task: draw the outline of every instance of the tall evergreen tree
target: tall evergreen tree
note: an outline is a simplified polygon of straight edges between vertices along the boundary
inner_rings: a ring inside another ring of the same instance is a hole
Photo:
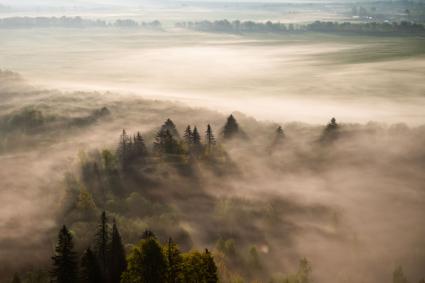
[[[236,137],[245,137],[245,136],[244,132],[242,132],[236,120],[233,115],[230,115],[227,120],[222,132],[224,140],[225,139],[230,139]]]
[[[96,257],[90,248],[88,248],[84,253],[81,260],[80,271],[80,279],[79,283],[102,283],[102,276],[98,261]]]
[[[180,138],[180,136],[176,127],[174,123],[171,119],[167,119],[161,127],[160,131],[164,131],[168,130],[169,132],[175,139],[179,140]]]
[[[177,141],[170,132],[169,130],[161,131],[163,130],[159,131],[155,139],[154,144],[154,148],[157,153],[164,154],[177,154],[181,153],[181,149],[179,144]]]
[[[59,283],[73,283],[77,282],[78,266],[76,254],[74,251],[74,247],[73,238],[71,234],[65,226],[63,226],[60,231],[58,237],[58,241],[55,250],[55,254],[52,258],[53,264],[53,268],[51,273],[52,277],[52,282]]]
[[[218,276],[217,267],[214,261],[212,254],[206,249],[204,253],[202,254],[202,258],[204,274],[204,281],[202,282],[209,283],[217,283],[218,281]]]
[[[205,133],[205,137],[206,145],[209,147],[214,146],[216,144],[216,140],[213,133],[212,128],[209,123],[207,126],[207,129]]]
[[[125,129],[123,129],[122,133],[120,136],[119,142],[117,150],[117,156],[119,160],[122,167],[125,168],[129,165],[129,160],[131,156],[132,146],[132,142],[131,138],[127,133]]]
[[[195,126],[193,131],[193,135],[192,140],[194,146],[200,146],[201,144],[201,138],[196,126]]]
[[[160,245],[156,239],[152,237],[143,240],[133,248],[128,258],[128,265],[127,269],[122,276],[122,283],[166,283],[166,278],[167,264],[166,259]]]
[[[193,139],[193,134],[190,126],[189,124],[185,130],[184,135],[184,137],[183,135],[184,140],[188,146],[191,146]]]
[[[335,118],[332,118],[325,128],[322,134],[320,141],[325,142],[331,142],[337,139],[339,135],[339,126],[337,123]]]
[[[108,226],[106,213],[104,210],[101,215],[100,221],[96,235],[95,242],[95,252],[98,259],[103,278],[106,278],[108,274],[107,273],[107,262],[109,243],[109,228]]]
[[[148,152],[146,147],[145,142],[140,132],[137,132],[133,139],[133,150],[134,158],[138,159],[142,159],[146,157]]]
[[[181,275],[182,269],[183,259],[179,249],[178,249],[177,245],[173,242],[171,238],[170,238],[167,245],[165,246],[164,251],[166,257],[167,263],[167,283],[178,283],[183,282],[182,279],[183,279]]]
[[[122,243],[121,237],[116,224],[114,219],[112,230],[111,242],[109,252],[109,283],[120,283],[120,279],[123,272],[126,270],[127,266],[125,251],[124,247]]]

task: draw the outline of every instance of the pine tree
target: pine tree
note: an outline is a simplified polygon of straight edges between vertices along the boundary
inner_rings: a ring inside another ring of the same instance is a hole
[[[154,149],[157,153],[164,154],[177,154],[181,153],[181,149],[178,142],[176,140],[170,132],[169,130],[161,131],[163,130],[159,131],[155,139],[154,145]]]
[[[80,283],[102,283],[102,276],[98,261],[96,257],[89,247],[84,253],[81,260],[80,273]]]
[[[218,282],[218,278],[217,267],[214,261],[213,257],[207,248],[203,254],[202,253],[202,258],[204,274],[204,278],[203,282],[208,283],[216,283]]]
[[[74,251],[74,247],[73,238],[71,234],[65,226],[63,226],[60,231],[58,237],[58,242],[55,249],[55,254],[52,258],[53,264],[53,268],[51,273],[52,277],[52,282],[59,283],[73,283],[77,282],[78,267],[76,255]]]
[[[320,140],[323,142],[331,142],[337,139],[339,135],[339,126],[337,123],[335,118],[332,118],[330,122],[328,123],[323,132]]]
[[[194,146],[200,146],[201,144],[201,138],[198,131],[196,126],[195,125],[193,132],[192,142]]]
[[[244,137],[245,135],[240,129],[238,124],[236,120],[233,115],[230,115],[227,120],[222,132],[224,140],[225,139],[230,139],[238,136],[240,137]]]
[[[117,156],[120,162],[122,167],[125,168],[129,165],[129,160],[131,155],[132,145],[132,141],[129,135],[127,134],[125,129],[123,129],[122,133],[120,136],[120,138],[117,150]]]
[[[211,124],[208,124],[205,136],[206,144],[209,147],[211,147],[215,145],[216,144],[216,140],[213,133],[212,128],[210,125]]]
[[[184,140],[188,146],[191,146],[193,139],[193,135],[190,125],[188,125],[184,133]]]
[[[103,278],[107,278],[107,262],[109,243],[109,228],[108,226],[106,213],[104,210],[101,215],[100,223],[98,226],[98,230],[96,234],[95,245],[95,252],[98,259]]]
[[[183,260],[181,253],[177,246],[172,240],[171,237],[168,242],[168,243],[164,249],[164,251],[167,261],[167,283],[178,283],[183,282],[181,276]]]
[[[142,159],[146,157],[148,152],[143,138],[139,131],[133,138],[133,150],[134,158],[138,159]]]
[[[160,245],[156,239],[152,237],[143,240],[133,248],[128,258],[128,265],[127,270],[123,273],[121,283],[131,283],[135,282],[140,283],[166,283],[167,262]]]
[[[168,130],[169,132],[173,137],[174,138],[178,140],[180,139],[180,136],[174,123],[171,119],[167,119],[161,127],[160,131],[164,131]]]
[[[112,230],[112,234],[110,247],[109,252],[109,283],[120,283],[120,279],[123,272],[126,270],[127,266],[126,257],[124,247],[122,243],[121,237],[114,219]]]

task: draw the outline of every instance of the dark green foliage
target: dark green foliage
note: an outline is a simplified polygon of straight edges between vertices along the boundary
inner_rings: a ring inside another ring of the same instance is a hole
[[[106,213],[104,210],[101,215],[100,224],[98,225],[98,229],[96,234],[95,243],[95,252],[99,262],[100,267],[102,274],[102,275],[105,279],[107,275],[108,252],[109,244],[109,228],[108,226]]]
[[[154,148],[157,154],[178,154],[182,153],[182,150],[178,142],[171,133],[168,129],[163,130],[162,128],[157,134],[155,138],[154,144]]]
[[[218,276],[217,267],[214,261],[212,254],[206,249],[204,253],[202,255],[203,262],[204,276],[204,281],[202,282],[209,283],[214,283],[218,282]]]
[[[81,259],[80,270],[80,283],[102,283],[102,276],[99,264],[96,257],[89,247],[84,253]]]
[[[218,282],[218,278],[217,267],[212,256],[210,252],[206,249],[204,253],[200,253],[196,251],[189,253],[184,255],[183,281],[189,283],[196,283],[200,282],[205,283],[214,283]]]
[[[52,277],[52,281],[56,283],[73,283],[77,282],[78,267],[76,255],[74,251],[74,247],[73,238],[71,234],[65,226],[63,226],[59,233],[58,240],[55,250],[55,254],[52,258],[53,262],[53,268],[51,273]]]
[[[167,283],[176,283],[183,282],[182,279],[182,274],[181,274],[183,266],[183,258],[177,246],[172,240],[171,238],[170,238],[167,245],[164,246],[164,252],[167,262]]]
[[[215,145],[216,144],[216,140],[215,138],[211,127],[209,123],[207,126],[207,129],[205,133],[205,142],[207,146],[207,147],[211,147]]]
[[[189,146],[191,146],[193,139],[193,134],[190,126],[189,124],[185,130],[183,138],[184,138],[185,143]]]
[[[167,262],[160,245],[156,239],[152,237],[148,238],[143,240],[133,248],[128,258],[128,265],[127,269],[122,276],[122,283],[166,283],[167,266]]]
[[[126,270],[127,266],[126,257],[124,248],[119,231],[118,230],[115,220],[114,221],[112,231],[111,242],[109,250],[108,262],[109,276],[109,283],[119,283],[122,273]]]
[[[143,138],[139,131],[133,138],[132,158],[133,159],[140,160],[146,158],[148,152]]]
[[[128,134],[127,134],[125,129],[123,129],[122,133],[120,136],[119,142],[117,150],[117,156],[122,168],[127,168],[131,159],[132,155],[132,147],[133,143],[132,140]]]
[[[168,131],[173,137],[174,138],[178,140],[180,139],[180,136],[176,127],[174,123],[171,119],[167,119],[161,127],[160,131],[163,132]]]

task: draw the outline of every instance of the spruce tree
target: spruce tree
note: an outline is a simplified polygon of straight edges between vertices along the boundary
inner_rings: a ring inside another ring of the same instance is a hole
[[[214,146],[216,144],[216,140],[213,133],[212,128],[209,123],[207,126],[207,131],[206,129],[205,135],[206,145],[209,147]]]
[[[139,131],[133,138],[133,153],[135,158],[138,159],[142,159],[146,157],[148,152],[143,138]]]
[[[121,283],[131,283],[135,282],[140,283],[166,283],[167,264],[166,259],[160,245],[156,239],[152,237],[143,240],[133,248],[128,258],[128,265],[127,270],[123,273]]]
[[[331,142],[337,139],[339,135],[339,126],[337,123],[335,118],[332,118],[330,122],[328,123],[323,132],[320,141],[323,142]]]
[[[81,260],[80,271],[80,279],[79,283],[102,283],[102,276],[100,268],[98,261],[96,257],[90,248],[88,248],[84,253]]]
[[[184,133],[184,137],[183,135],[184,140],[188,146],[191,146],[193,139],[193,135],[190,125],[188,125]]]
[[[174,138],[179,140],[180,138],[180,136],[174,123],[171,119],[167,119],[161,127],[160,131],[164,131],[168,130],[169,132]]]
[[[74,247],[73,238],[71,234],[65,226],[63,226],[60,231],[58,237],[58,241],[55,250],[55,254],[52,258],[53,264],[53,268],[51,272],[52,278],[52,282],[59,283],[73,283],[77,282],[78,276],[78,266],[76,254],[74,251]]]
[[[198,131],[196,126],[195,126],[193,131],[192,142],[194,146],[200,146],[201,144],[201,138]]]
[[[109,228],[108,226],[106,213],[104,210],[101,215],[100,223],[98,226],[98,230],[96,234],[95,243],[95,252],[98,259],[101,271],[103,278],[107,278],[107,262],[109,243]]]
[[[177,245],[173,242],[171,238],[169,238],[168,244],[165,246],[164,251],[166,257],[167,263],[167,283],[178,283],[183,282],[182,279],[183,279],[181,275],[182,269],[183,259],[179,249],[178,249]]]
[[[230,115],[227,120],[222,132],[224,140],[225,139],[231,139],[235,137],[245,137],[245,135],[243,131],[240,128],[236,120],[233,115]]]
[[[121,237],[114,219],[112,230],[111,242],[109,252],[109,283],[120,283],[121,274],[126,270],[127,265],[125,252],[124,247],[122,243]]]
[[[132,145],[132,141],[129,135],[127,134],[125,129],[123,129],[122,133],[120,136],[120,138],[117,150],[117,156],[119,160],[122,167],[125,168],[128,166],[129,160],[131,155]]]
[[[218,282],[218,278],[217,267],[214,261],[212,254],[206,249],[204,253],[202,254],[202,258],[204,274],[204,278],[203,282],[208,283],[216,283]]]

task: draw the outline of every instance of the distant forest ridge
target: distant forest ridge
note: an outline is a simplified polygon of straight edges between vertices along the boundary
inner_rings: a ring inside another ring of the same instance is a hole
[[[383,21],[385,22],[333,22],[317,21],[307,24],[300,24],[273,22],[269,21],[265,22],[243,21],[236,20],[230,21],[225,19],[214,21],[180,22],[175,24],[176,27],[205,32],[214,32],[240,34],[249,33],[291,33],[310,32],[333,33],[368,34],[386,34],[390,35],[394,34],[399,35],[406,34],[425,35],[425,24],[408,21],[394,22]],[[67,17],[10,17],[0,19],[0,28],[105,28],[111,27],[122,28],[141,28],[162,29],[161,21],[141,22],[131,19],[118,19],[114,21],[108,21],[97,19],[88,19],[80,17]]]
[[[159,29],[161,28],[161,24],[159,21],[143,22],[138,22],[132,19],[118,19],[112,22],[98,19],[90,19],[79,17],[64,17],[12,17],[4,18],[0,19],[0,28],[47,28],[52,27],[75,28],[104,28],[109,27],[132,28],[145,27]]]
[[[268,21],[264,23],[251,21],[237,21],[221,20],[217,21],[182,22],[175,25],[178,27],[190,29],[199,31],[212,32],[233,33],[237,34],[246,33],[280,33],[313,32],[336,33],[351,33],[374,34],[416,34],[425,35],[425,26],[422,24],[408,21],[396,22],[368,22],[362,23],[340,22],[328,22],[318,21],[308,24],[288,24]]]

